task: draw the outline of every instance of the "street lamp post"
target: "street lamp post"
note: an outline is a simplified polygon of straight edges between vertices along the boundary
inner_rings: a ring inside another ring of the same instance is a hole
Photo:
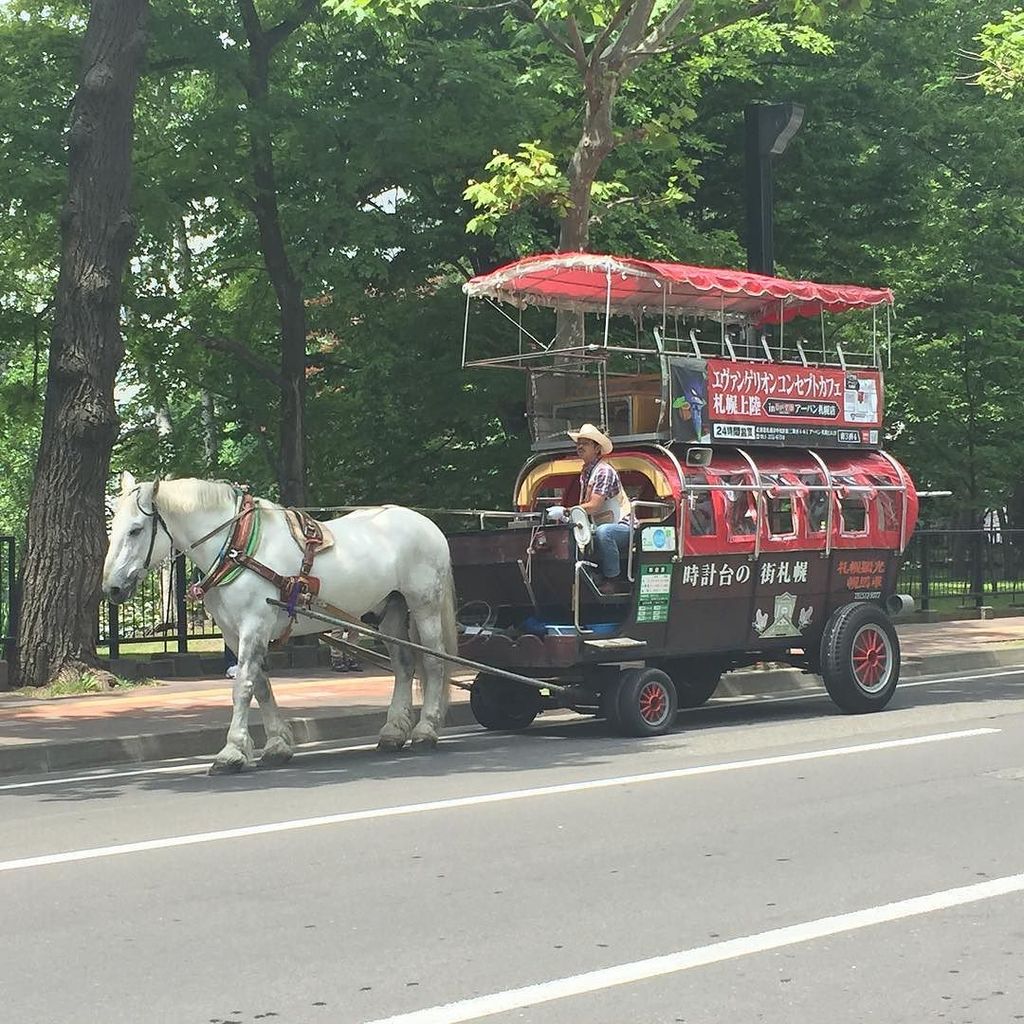
[[[746,144],[747,252],[748,269],[754,272],[770,275],[774,274],[772,157],[781,155],[802,124],[805,107],[794,103],[772,104],[753,104],[745,108]]]

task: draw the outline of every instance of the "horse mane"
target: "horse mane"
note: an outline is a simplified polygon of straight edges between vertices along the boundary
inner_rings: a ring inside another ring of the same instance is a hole
[[[168,512],[184,514],[209,510],[233,509],[236,501],[236,492],[233,485],[225,481],[215,481],[192,478],[160,480],[158,501]]]

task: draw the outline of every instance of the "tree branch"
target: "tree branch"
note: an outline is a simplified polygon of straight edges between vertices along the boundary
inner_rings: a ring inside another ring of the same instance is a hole
[[[635,4],[637,0],[622,0],[614,15],[595,41],[592,52],[602,59],[605,55],[603,51],[608,40]]]
[[[759,16],[769,11],[776,6],[775,0],[764,0],[755,5],[699,32],[688,35],[669,45],[652,50],[638,50],[636,55],[645,57],[674,52],[695,45],[708,36],[738,22]]]
[[[545,20],[538,17],[527,0],[519,0],[517,8],[524,12],[526,20],[538,26],[551,41],[565,54],[576,59],[576,55],[572,46],[567,41],[557,34]]]
[[[199,342],[201,346],[209,351],[218,351],[234,357],[254,371],[262,378],[283,391],[287,385],[284,379],[271,364],[265,361],[242,342],[232,339],[221,337],[199,337]]]
[[[266,35],[269,49],[272,50],[285,40],[307,21],[319,4],[319,0],[303,0],[293,12],[272,28],[267,31]]]
[[[237,0],[239,10],[243,23],[243,27],[250,45],[263,37],[263,28],[253,0]]]
[[[623,56],[623,67],[628,74],[638,67],[653,53],[660,49],[668,38],[676,31],[683,19],[693,8],[694,0],[680,0],[646,36],[644,40]]]
[[[577,24],[575,18],[571,16],[567,18],[567,26],[569,37],[571,43],[578,68],[583,75],[586,74],[588,62],[586,51],[582,40],[580,36]]]
[[[648,27],[655,0],[636,0],[630,4],[631,8],[628,14],[627,19],[616,41],[609,49],[607,57],[608,63],[619,68],[635,47],[639,46]]]

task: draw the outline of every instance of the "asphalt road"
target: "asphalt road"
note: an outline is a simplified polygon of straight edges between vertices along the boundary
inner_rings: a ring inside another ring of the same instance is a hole
[[[358,747],[310,752],[286,769],[210,779],[191,764],[150,767],[102,775],[27,779],[0,784],[0,1004],[4,1020],[24,1024],[206,1024],[263,1020],[269,1024],[436,1023],[463,1021],[611,1024],[818,1024],[825,1022],[1011,1022],[1024,1016],[1024,676],[1008,670],[903,686],[882,715],[840,716],[824,695],[714,704],[682,716],[674,734],[648,742],[608,738],[597,722],[539,724],[519,737],[460,731],[434,755],[383,756]]]

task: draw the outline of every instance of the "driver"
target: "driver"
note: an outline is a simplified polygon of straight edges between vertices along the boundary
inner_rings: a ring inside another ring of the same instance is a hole
[[[599,568],[605,579],[598,588],[605,593],[615,593],[621,569],[621,559],[627,555],[630,536],[630,504],[616,469],[602,458],[613,450],[613,442],[593,424],[585,423],[577,432],[569,431],[568,435],[575,443],[577,453],[583,462],[580,478],[580,505],[589,515],[595,524],[594,547]]]

